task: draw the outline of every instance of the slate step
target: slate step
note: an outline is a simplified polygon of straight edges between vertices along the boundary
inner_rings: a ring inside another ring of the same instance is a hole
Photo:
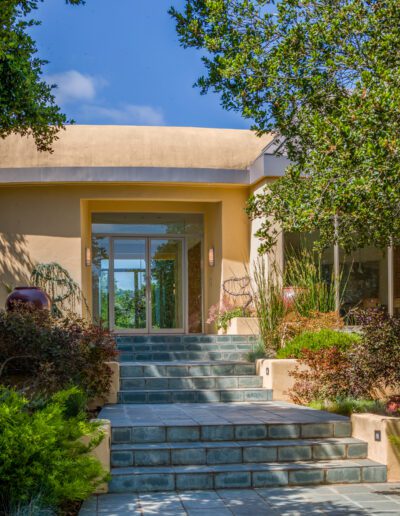
[[[245,353],[255,348],[255,342],[242,342],[220,343],[199,343],[195,342],[181,343],[171,343],[167,342],[155,343],[149,342],[151,343],[123,343],[117,344],[117,349],[121,352],[146,353],[161,352],[188,352],[192,351],[203,352],[240,352]]]
[[[172,390],[209,389],[254,388],[261,388],[263,382],[262,377],[258,376],[188,376],[184,377],[140,377],[122,378],[120,382],[120,387],[121,391],[141,390],[158,390],[163,389]]]
[[[181,361],[185,360],[192,361],[222,360],[235,361],[243,361],[245,356],[245,351],[209,351],[205,352],[193,351],[186,351],[166,352],[158,351],[149,353],[143,352],[119,352],[119,358],[120,362],[139,361]]]
[[[125,418],[117,425],[116,419],[112,427],[112,444],[164,443],[195,442],[250,441],[270,440],[313,439],[346,438],[351,437],[351,422],[344,419],[336,420],[334,419],[320,422],[261,423],[257,424],[253,423],[249,424],[241,423],[187,425],[182,421],[165,425],[150,424],[140,425],[128,425],[122,427],[121,423]]]
[[[265,463],[256,463],[221,465],[172,466],[168,467],[144,467],[114,468],[111,472],[112,477],[108,487],[110,493],[186,490],[194,489],[199,490],[233,488],[244,488],[267,487],[289,485],[307,485],[349,483],[380,483],[386,481],[386,466],[374,462],[367,459],[347,460],[333,461]]]
[[[357,439],[348,438],[346,439],[319,439],[255,441],[201,442],[142,444],[126,444],[112,445],[111,454],[111,467],[200,465],[283,462],[342,459],[363,459],[367,457],[367,444]]]
[[[176,362],[172,364],[164,361],[150,363],[122,363],[120,367],[120,374],[121,378],[145,377],[168,377],[229,376],[256,375],[256,368],[255,364],[244,362],[221,361],[216,363],[211,361],[195,362],[190,363],[186,361],[182,363]]]
[[[174,389],[169,390],[165,389],[159,390],[135,390],[119,391],[118,396],[118,403],[122,403],[126,404],[133,403],[153,403],[157,404],[162,403],[208,403],[223,402],[268,401],[272,401],[272,390],[260,388],[216,389],[199,389],[197,390],[193,389],[182,389],[178,390]]]

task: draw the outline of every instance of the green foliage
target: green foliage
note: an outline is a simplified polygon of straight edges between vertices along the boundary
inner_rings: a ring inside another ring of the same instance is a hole
[[[246,353],[245,357],[248,362],[254,362],[258,359],[261,359],[266,357],[266,351],[265,346],[262,340],[258,340],[254,347],[253,346],[252,350]]]
[[[105,362],[115,359],[116,351],[114,338],[100,326],[90,324],[77,318],[55,318],[47,310],[36,310],[26,306],[22,306],[10,312],[0,311],[0,380],[4,383],[17,386],[33,396],[39,395],[45,398],[58,390],[74,385],[80,386],[89,398],[105,396],[110,387],[111,371]],[[79,405],[79,400],[75,400],[75,405]]]
[[[97,459],[87,453],[98,445],[104,437],[97,422],[87,422],[85,414],[81,412],[72,418],[66,418],[68,399],[77,393],[76,388],[57,393],[42,409],[31,412],[26,399],[15,391],[0,388],[0,502],[7,511],[16,505],[28,504],[38,496],[44,504],[55,506],[66,501],[82,500],[89,496],[97,485],[106,479],[106,475]],[[89,436],[87,445],[82,443],[83,436]]]
[[[312,312],[325,313],[335,311],[335,285],[334,278],[325,278],[323,272],[320,253],[314,252],[304,249],[297,253],[291,253],[285,261],[284,280],[285,286],[291,286],[300,289],[294,299],[294,307],[298,314],[303,317],[309,317]]]
[[[259,319],[260,333],[262,339],[266,350],[272,351],[280,348],[282,336],[281,333],[281,324],[286,313],[286,310],[282,294],[282,288],[278,281],[277,268],[275,264],[267,264],[264,258],[260,257],[253,263],[253,280],[252,287],[253,299],[256,315]]]
[[[60,317],[67,312],[71,311],[75,312],[77,305],[84,300],[83,294],[78,283],[74,281],[67,270],[57,263],[52,262],[50,263],[39,263],[33,269],[30,277],[32,284],[44,290],[50,297],[52,304],[52,311],[55,316]]]
[[[32,135],[39,151],[50,151],[52,142],[57,138],[57,133],[68,120],[56,105],[52,91],[53,87],[48,85],[42,78],[42,69],[46,62],[38,57],[36,45],[29,33],[31,27],[39,25],[38,21],[30,18],[31,12],[37,8],[40,0],[2,0],[0,12],[0,137],[4,138],[12,133],[17,133],[21,135]],[[85,2],[81,0],[67,0],[67,3],[77,5]]]
[[[226,331],[228,327],[230,321],[234,318],[239,317],[243,317],[243,309],[239,307],[237,307],[230,310],[223,312],[221,311],[218,317],[216,322],[218,330],[219,329],[223,329]]]
[[[203,94],[212,89],[221,94],[223,108],[239,111],[245,118],[254,120],[254,129],[259,133],[274,131],[293,164],[287,170],[285,176],[269,184],[264,192],[251,198],[248,208],[251,217],[263,219],[257,235],[262,241],[261,252],[274,247],[280,230],[310,232],[319,231],[320,247],[326,247],[337,241],[347,250],[370,245],[386,247],[392,239],[395,245],[400,245],[400,219],[397,215],[400,202],[399,161],[400,143],[399,121],[400,111],[400,13],[397,0],[310,0],[306,2],[287,0],[187,0],[182,11],[171,8],[181,45],[203,50],[206,74],[197,81]],[[338,222],[338,231],[333,230],[335,216]]]
[[[346,416],[350,416],[354,413],[364,413],[385,414],[385,405],[382,401],[378,400],[364,399],[344,398],[331,401],[313,401],[308,404],[310,407],[318,410],[322,410]]]
[[[300,358],[304,349],[312,351],[317,351],[334,347],[344,350],[351,348],[356,343],[360,342],[361,338],[358,334],[352,333],[341,332],[328,329],[324,329],[317,332],[305,332],[296,336],[291,340],[282,348],[278,350],[276,357],[279,358]]]

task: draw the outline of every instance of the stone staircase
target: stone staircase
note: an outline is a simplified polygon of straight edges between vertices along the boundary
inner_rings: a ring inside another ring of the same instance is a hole
[[[268,487],[272,486],[372,482],[384,482],[386,478],[386,467],[367,459],[367,444],[351,437],[351,425],[348,418],[281,402],[271,402],[272,392],[262,388],[261,378],[255,375],[255,365],[244,361],[244,354],[253,347],[254,337],[198,336],[148,336],[118,337],[118,345],[121,355],[119,404],[104,407],[99,417],[112,420],[111,464],[112,476],[109,487],[111,493],[203,489]]]

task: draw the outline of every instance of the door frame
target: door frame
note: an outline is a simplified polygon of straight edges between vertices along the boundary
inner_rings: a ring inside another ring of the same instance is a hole
[[[186,250],[186,240],[185,236],[163,235],[122,235],[115,234],[107,235],[110,243],[109,256],[109,320],[110,330],[115,333],[122,334],[184,334],[187,327],[188,309],[187,303],[188,295],[188,278]],[[115,295],[114,288],[115,284],[114,277],[114,244],[115,240],[141,240],[145,242],[146,282],[146,328],[135,328],[115,329],[115,314],[114,310],[115,302]],[[181,249],[181,280],[182,298],[181,302],[182,318],[183,324],[181,328],[152,329],[152,302],[151,279],[151,240],[179,240],[182,242]]]

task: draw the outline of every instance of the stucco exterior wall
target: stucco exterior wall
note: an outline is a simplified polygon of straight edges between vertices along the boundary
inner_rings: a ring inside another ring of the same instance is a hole
[[[204,249],[204,314],[206,318],[208,307],[219,300],[221,282],[234,275],[243,275],[245,265],[249,264],[250,246],[250,225],[244,210],[249,189],[241,187],[156,185],[143,184],[135,185],[102,185],[98,184],[72,185],[61,184],[45,186],[9,186],[0,188],[0,304],[4,305],[7,292],[4,283],[14,286],[26,284],[33,265],[38,262],[57,262],[67,269],[82,288],[89,301],[91,297],[91,269],[84,265],[84,250],[91,243],[90,220],[92,211],[171,212],[203,213],[205,222]],[[210,246],[215,247],[216,265],[209,268],[207,254]]]

